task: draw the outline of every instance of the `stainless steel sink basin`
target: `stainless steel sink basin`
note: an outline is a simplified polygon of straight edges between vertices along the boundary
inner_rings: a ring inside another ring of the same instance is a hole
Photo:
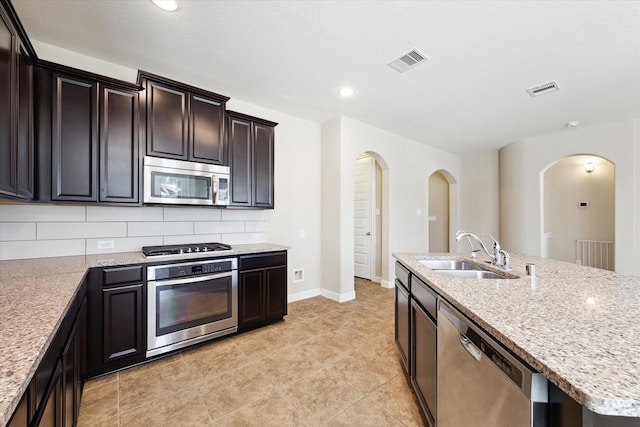
[[[418,259],[417,261],[422,264],[426,267],[435,270],[481,270],[478,266],[467,262],[462,260],[452,260],[430,259]]]
[[[457,278],[480,279],[505,279],[505,277],[493,272],[485,270],[437,270],[436,272],[440,274],[445,276]]]

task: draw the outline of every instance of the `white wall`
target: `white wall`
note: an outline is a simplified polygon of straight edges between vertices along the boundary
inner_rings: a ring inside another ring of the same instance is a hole
[[[492,241],[486,235],[491,235],[497,239],[508,252],[514,250],[502,241],[500,233],[499,188],[499,154],[495,149],[462,159],[462,174],[460,178],[460,217],[458,229],[471,232],[479,236],[488,248],[492,247]],[[457,243],[457,252],[469,252],[469,245],[466,238]]]
[[[542,189],[542,171],[560,159],[577,154],[593,154],[607,159],[615,164],[615,215],[616,271],[640,276],[640,119],[635,119],[575,128],[567,128],[560,131],[510,144],[500,149],[500,195],[501,235],[503,246],[514,251],[534,255],[541,255],[542,223],[541,201]]]
[[[93,253],[96,249],[96,239],[128,239],[117,240],[116,251],[139,250],[143,245],[198,240],[205,234],[207,239],[215,238],[232,243],[250,243],[252,235],[257,235],[257,240],[289,246],[289,299],[296,299],[318,294],[320,287],[320,260],[321,235],[320,230],[321,200],[320,188],[321,128],[319,124],[231,98],[227,105],[230,109],[278,122],[275,132],[275,209],[270,211],[202,209],[184,208],[106,208],[75,206],[53,206],[22,205],[19,209],[6,204],[0,204],[0,258],[6,259],[28,257],[26,251],[17,250],[18,246],[38,248],[32,257]],[[73,67],[132,82],[137,78],[137,71],[36,41],[32,41],[40,58]],[[304,268],[304,282],[292,283],[293,268]],[[43,230],[55,229],[55,225],[44,225],[61,220],[66,224],[53,234],[46,234]],[[215,92],[210,82],[184,82]],[[143,236],[130,236],[131,230],[142,230]],[[212,223],[203,232],[201,222]],[[63,230],[68,230],[67,238],[60,239]],[[97,211],[101,213],[96,222],[92,219]],[[181,81],[180,75],[167,77]],[[304,230],[304,238],[300,237],[300,230]],[[44,209],[48,212],[44,216],[40,216]],[[16,216],[18,211],[25,214]],[[103,227],[102,222],[109,223]]]
[[[353,247],[354,207],[353,198],[354,168],[355,160],[360,154],[367,152],[375,157],[381,165],[383,172],[383,241],[382,285],[393,284],[394,266],[393,252],[426,252],[428,248],[428,178],[436,170],[445,169],[455,176],[460,176],[461,160],[458,156],[438,150],[419,142],[413,141],[346,117],[342,117],[324,124],[322,137],[323,167],[322,179],[323,203],[322,229],[323,235],[323,254],[322,267],[323,285],[334,293],[336,299],[344,300],[353,296]]]

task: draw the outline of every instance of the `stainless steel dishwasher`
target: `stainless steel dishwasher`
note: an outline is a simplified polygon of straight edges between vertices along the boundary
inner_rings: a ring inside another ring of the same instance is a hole
[[[438,360],[437,383],[438,392],[437,409],[437,427],[448,427],[473,426],[478,427],[535,427],[548,426],[547,405],[548,399],[547,380],[540,374],[533,371],[515,357],[458,311],[441,299],[438,312],[438,329],[437,354]]]

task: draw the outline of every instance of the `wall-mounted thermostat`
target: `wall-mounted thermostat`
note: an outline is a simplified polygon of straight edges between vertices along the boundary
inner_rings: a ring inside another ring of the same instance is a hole
[[[580,201],[578,205],[581,208],[588,208],[589,206],[589,202],[587,201]]]

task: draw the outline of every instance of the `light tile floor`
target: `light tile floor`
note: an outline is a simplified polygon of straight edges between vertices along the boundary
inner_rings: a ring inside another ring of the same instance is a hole
[[[385,289],[374,283],[356,279],[356,300],[340,304],[321,296],[289,304],[285,321],[271,326],[215,342],[137,367],[86,382],[80,413],[79,426],[299,426],[423,426],[416,401],[400,365],[394,341],[394,294],[392,289]]]

